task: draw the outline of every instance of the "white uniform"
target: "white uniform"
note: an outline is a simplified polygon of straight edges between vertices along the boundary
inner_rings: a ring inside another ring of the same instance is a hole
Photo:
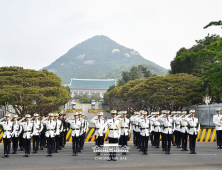
[[[90,122],[94,124],[95,126],[95,135],[96,135],[100,132],[99,136],[103,136],[104,132],[103,129],[100,129],[104,126],[105,122],[104,119],[94,119],[97,117],[94,117]]]
[[[41,122],[42,121],[36,120],[34,120],[32,121],[33,125],[33,136],[39,136],[42,130],[43,130],[43,126]]]
[[[66,122],[70,124],[70,129],[71,127],[72,131],[71,135],[74,136],[78,136],[76,137],[80,136],[81,122],[78,120],[80,119],[74,120],[67,119]]]
[[[154,128],[153,131],[156,132],[161,132],[160,125],[161,125],[160,121],[156,120],[158,118],[155,118],[154,122],[153,126],[154,124]]]
[[[196,136],[199,131],[200,129],[200,124],[198,122],[198,118],[192,117],[194,118],[190,117],[192,118],[188,118],[184,119],[187,120],[190,128],[188,131],[189,134],[191,135],[195,134]]]
[[[217,114],[213,116],[213,122],[215,125],[215,129],[218,130],[222,130],[222,124],[220,124],[220,120],[222,117],[222,115],[218,114]]]
[[[19,137],[20,133],[21,135],[22,130],[22,126],[19,125],[21,124],[17,121],[14,121],[13,124],[15,131],[14,135],[11,137]]]
[[[47,138],[52,137],[50,138],[54,138],[56,134],[56,122],[53,120],[45,120],[41,122],[46,126],[46,130],[45,135]]]
[[[107,121],[102,128],[102,129],[106,127],[109,128],[109,132],[108,137],[111,138],[118,138],[120,137],[120,133],[119,120],[111,118],[112,119],[108,119]]]
[[[30,120],[29,122],[25,121],[27,122],[23,122],[19,124],[23,127],[23,138],[26,139],[31,139],[31,138],[33,135],[33,124]]]
[[[120,134],[122,135],[126,134],[124,135],[129,135],[130,123],[129,125],[130,122],[128,118],[121,118],[120,120],[121,122],[120,127],[121,125],[121,130]]]
[[[149,120],[146,118],[147,119],[141,118],[140,121],[141,130],[140,135],[143,136],[149,136],[152,130],[152,126],[150,122],[150,120]]]
[[[3,132],[3,138],[10,138],[15,134],[15,130],[13,126],[13,122],[9,121],[4,121],[6,122],[0,122],[0,123],[2,126],[4,131]]]
[[[57,126],[56,129],[56,135],[60,135],[60,134],[63,130],[63,125],[61,120],[57,119],[58,120],[55,120]]]

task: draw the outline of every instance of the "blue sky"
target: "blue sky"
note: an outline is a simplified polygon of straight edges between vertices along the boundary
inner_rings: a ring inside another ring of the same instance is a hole
[[[177,51],[182,47],[189,48],[195,44],[195,40],[204,38],[208,33],[221,35],[222,31],[220,27],[215,27],[204,29],[202,28],[211,21],[217,21],[222,19],[221,11],[222,1],[218,0],[161,0],[156,1],[150,0],[54,0],[0,0],[0,66],[20,66],[38,70],[45,66],[47,66],[64,54],[72,47],[81,42],[96,35],[105,35],[122,45],[136,50],[145,58],[154,62],[168,69],[170,68],[170,63],[175,56]]]

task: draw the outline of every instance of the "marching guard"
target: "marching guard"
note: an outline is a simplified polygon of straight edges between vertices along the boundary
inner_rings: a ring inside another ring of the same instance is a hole
[[[165,154],[171,154],[170,149],[171,151],[171,140],[174,129],[174,126],[173,119],[169,117],[170,111],[165,111],[166,116],[167,117],[163,119],[163,131],[165,138]],[[160,117],[161,118],[163,115],[160,116]]]
[[[103,112],[100,112],[96,114],[99,116],[95,116],[92,120],[91,118],[90,122],[95,125],[95,138],[96,146],[101,147],[103,145],[104,141],[104,132],[101,128],[104,126],[105,122],[102,118]],[[100,152],[97,152],[97,155],[100,155]]]
[[[61,120],[58,119],[58,113],[54,114],[54,120],[56,124],[56,130],[55,139],[54,152],[57,153],[58,153],[59,148],[60,144],[60,133],[62,133],[63,129],[63,125]]]
[[[78,118],[78,112],[75,112],[74,115],[74,120],[72,119],[73,117],[69,117],[67,120],[66,118],[66,122],[70,124],[70,128],[72,129],[71,136],[72,134],[72,143],[73,155],[71,156],[77,156],[77,154],[79,150],[79,140],[81,125],[81,123]]]
[[[141,137],[141,141],[142,145],[141,144],[141,149],[143,153],[143,155],[147,155],[148,147],[149,136],[152,130],[152,126],[149,119],[147,119],[147,112],[145,111],[142,112],[143,116],[140,120],[141,131],[140,133]]]
[[[216,115],[213,116],[213,122],[215,125],[216,132],[217,138],[217,149],[222,149],[222,116],[220,114],[220,108],[217,108],[216,111]]]
[[[196,118],[194,117],[195,113],[195,110],[190,110],[191,116],[190,118],[186,118],[184,119],[188,122],[189,128],[189,132],[188,130],[190,142],[190,154],[196,154],[196,143],[197,133],[199,132],[200,128],[200,124],[198,122],[198,118]]]
[[[41,121],[38,120],[39,116],[40,115],[36,113],[35,115],[34,113],[33,128],[33,153],[38,153],[40,139],[40,135],[43,129],[43,125],[42,125]]]
[[[117,144],[118,147],[118,140],[120,136],[120,127],[121,121],[116,119],[116,115],[117,111],[115,110],[111,110],[111,114],[112,118],[108,119],[106,123],[104,125],[99,132],[100,134],[106,126],[109,128],[108,139],[109,137],[109,143]],[[111,160],[115,161],[117,160],[116,157],[116,152],[109,152],[109,157],[108,161],[112,161]]]
[[[12,149],[13,150],[12,154],[17,154],[18,148],[18,140],[19,136],[22,131],[22,127],[19,125],[20,121],[17,121],[18,117],[19,116],[15,114],[13,117],[13,124],[15,131],[15,132],[12,137],[12,144],[13,142]]]
[[[121,145],[122,147],[127,146],[128,146],[127,144],[129,137],[130,125],[128,117],[127,119],[126,116],[127,111],[123,111],[122,113],[122,117],[120,121],[121,121],[121,128],[120,126],[121,130],[120,133],[121,137],[120,135],[121,141]],[[122,155],[126,155],[126,152],[123,152]]]
[[[28,114],[26,114],[26,121],[19,124],[23,127],[23,143],[25,151],[25,155],[22,157],[29,157],[31,148],[31,139],[33,135],[33,124],[30,120],[31,116]]]
[[[154,123],[154,130],[153,128],[154,134],[154,138],[155,148],[159,148],[160,142],[160,132],[161,134],[160,127],[160,121],[157,120],[157,119],[159,116],[159,112],[155,112],[156,118],[155,116]]]
[[[187,113],[187,111],[182,111],[183,118],[182,116],[180,123],[181,129],[180,128],[182,140],[182,150],[180,151],[188,151],[187,146],[188,131],[188,123],[185,119],[190,115],[186,115]]]
[[[69,128],[68,126],[70,125],[66,122],[66,115],[64,112],[63,117],[63,146],[61,147],[65,148],[66,140],[66,138]]]
[[[14,123],[10,121],[11,116],[9,115],[11,114],[6,114],[5,118],[0,119],[0,125],[2,125],[3,129],[3,134],[4,150],[4,156],[3,154],[2,158],[9,158],[10,151],[11,147],[11,137],[14,135],[15,131],[13,124]],[[6,121],[2,122],[1,121],[3,120],[6,119]]]
[[[175,127],[175,132],[174,130],[175,138],[175,143],[177,147],[177,148],[181,148],[181,137],[182,139],[181,132],[181,116],[180,118],[181,111],[177,111],[177,113],[176,111],[177,115],[178,116],[174,117]]]
[[[43,150],[43,149],[46,145],[46,139],[45,135],[46,129],[46,125],[42,123],[43,122],[45,118],[44,114],[41,115],[41,123],[43,127],[43,128],[40,134],[40,149]]]
[[[49,113],[49,117],[44,118],[42,121],[43,125],[47,126],[46,127],[46,131],[45,134],[47,141],[47,153],[48,153],[47,157],[52,157],[53,150],[54,146],[54,141],[56,133],[57,128],[56,123],[53,119],[54,118],[54,114],[53,113]],[[47,119],[49,120],[46,120]]]

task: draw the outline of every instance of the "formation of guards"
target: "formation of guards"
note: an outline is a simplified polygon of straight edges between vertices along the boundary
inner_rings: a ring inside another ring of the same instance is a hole
[[[188,115],[187,111],[171,111],[163,110],[161,116],[159,112],[151,112],[150,116],[146,111],[134,112],[134,115],[129,118],[126,117],[127,113],[126,111],[119,111],[117,116],[117,110],[111,110],[111,119],[103,119],[103,112],[99,112],[90,122],[95,125],[95,145],[98,147],[103,147],[105,135],[108,129],[109,129],[108,135],[109,143],[117,144],[123,147],[129,146],[128,145],[130,130],[134,146],[141,151],[143,155],[148,155],[148,141],[151,140],[151,145],[156,148],[160,148],[160,139],[162,139],[162,151],[165,151],[165,154],[171,154],[171,144],[183,149],[180,151],[186,151],[190,150],[190,154],[196,154],[196,141],[197,135],[200,129],[200,124],[195,116],[195,110],[190,110]],[[65,114],[56,114],[50,113],[47,117],[41,116],[41,120],[39,120],[39,115],[35,113],[33,118],[29,115],[23,116],[19,121],[17,115],[13,115],[13,121],[11,121],[10,114],[6,114],[5,118],[0,119],[0,123],[3,127],[4,154],[2,158],[9,157],[11,146],[11,140],[12,142],[12,154],[17,154],[18,148],[18,140],[19,142],[20,150],[24,150],[25,154],[24,157],[29,157],[31,148],[31,137],[33,140],[33,153],[38,153],[38,148],[42,149],[47,146],[48,157],[51,157],[53,152],[56,153],[64,147],[66,143],[66,136],[69,129],[71,129],[72,143],[72,148],[73,156],[77,156],[77,153],[83,149],[84,145],[85,134],[89,125],[82,112],[77,112],[72,116],[67,119]],[[222,150],[222,117],[220,114],[220,110],[218,107],[212,121],[214,122],[217,136],[217,148]],[[109,161],[116,161],[116,152],[109,152]],[[189,135],[189,149],[187,140]],[[121,154],[126,156],[126,151]],[[96,155],[101,155],[98,151]]]
[[[16,115],[13,116],[13,120],[11,121],[11,114],[6,114],[5,118],[0,119],[0,124],[2,125],[3,129],[4,154],[1,158],[8,158],[10,154],[15,154],[17,154],[18,150],[18,146],[20,146],[20,151],[24,151],[25,153],[23,157],[29,157],[31,150],[31,139],[33,140],[32,153],[34,154],[38,153],[39,147],[42,151],[44,147],[47,148],[47,153],[48,153],[47,157],[51,157],[53,153],[58,153],[58,150],[62,150],[65,146],[66,142],[66,136],[70,127],[72,130],[72,136],[75,147],[73,147],[73,153],[76,157],[77,153],[82,151],[84,144],[85,133],[88,128],[88,123],[86,119],[84,119],[84,114],[81,112],[75,113],[74,117],[69,117],[71,118],[66,119],[66,114],[59,114],[49,113],[48,118],[42,115],[40,121],[39,118],[40,118],[38,114],[34,114],[32,118],[29,114],[22,116],[20,120],[16,120],[20,117]],[[12,142],[12,153],[11,152],[11,140]]]

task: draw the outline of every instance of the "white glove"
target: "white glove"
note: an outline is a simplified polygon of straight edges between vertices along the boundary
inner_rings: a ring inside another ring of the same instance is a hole
[[[34,134],[30,134],[30,137],[34,136],[32,135]]]

